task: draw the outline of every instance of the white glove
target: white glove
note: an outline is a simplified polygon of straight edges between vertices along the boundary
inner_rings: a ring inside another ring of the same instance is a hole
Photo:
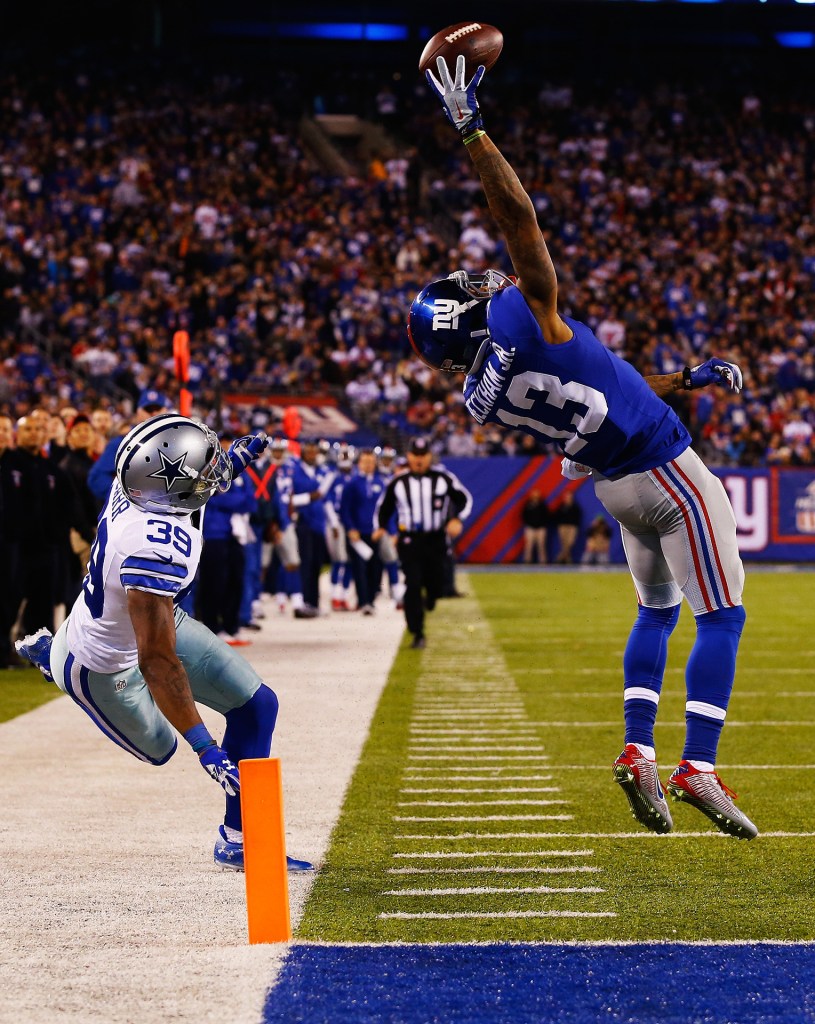
[[[567,457],[564,457],[561,464],[561,473],[567,480],[575,480],[582,479],[590,475],[592,471],[590,467],[581,464]]]
[[[479,66],[469,83],[465,83],[465,58],[463,54],[459,54],[456,61],[455,78],[452,78],[445,60],[442,56],[437,57],[438,79],[430,70],[426,70],[426,78],[431,88],[442,103],[445,115],[452,125],[465,137],[483,128],[483,123],[475,91],[485,72],[485,66]]]

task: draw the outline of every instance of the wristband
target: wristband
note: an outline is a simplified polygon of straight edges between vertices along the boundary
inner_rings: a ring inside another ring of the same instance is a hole
[[[183,734],[183,738],[189,743],[195,753],[198,754],[208,747],[218,745],[212,737],[204,724],[199,724],[189,729]]]
[[[692,372],[689,367],[685,366],[682,371],[682,385],[684,390],[693,390],[692,376]]]
[[[482,128],[476,128],[476,130],[470,134],[461,137],[465,146],[467,146],[474,141],[479,138],[485,135],[486,133]]]

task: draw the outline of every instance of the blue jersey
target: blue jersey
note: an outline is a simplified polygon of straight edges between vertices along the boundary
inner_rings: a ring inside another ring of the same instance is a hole
[[[534,316],[518,287],[509,286],[496,293],[490,301],[487,320],[493,351],[478,370],[465,381],[465,405],[479,423],[494,422],[523,431],[544,442],[555,444],[561,453],[608,476],[646,471],[672,460],[690,445],[690,435],[673,410],[660,399],[635,369],[602,345],[586,325],[564,317],[574,334],[570,342],[548,345]]]
[[[340,510],[340,518],[346,530],[355,530],[365,535],[370,535],[377,525],[374,521],[375,510],[387,484],[377,471],[369,475],[357,473],[348,483],[343,491]]]

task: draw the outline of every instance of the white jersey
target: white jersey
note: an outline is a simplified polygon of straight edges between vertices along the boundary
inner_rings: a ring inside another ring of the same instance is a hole
[[[133,667],[138,661],[136,638],[127,605],[127,590],[136,589],[160,596],[171,596],[176,603],[183,598],[198,569],[202,545],[201,525],[204,510],[190,515],[167,515],[145,511],[131,504],[116,481],[98,525],[98,530],[82,592],[72,608],[67,628],[68,648],[79,663],[96,672],[111,674]]]

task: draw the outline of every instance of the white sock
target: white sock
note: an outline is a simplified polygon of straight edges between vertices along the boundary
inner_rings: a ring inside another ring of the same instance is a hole
[[[655,747],[638,743],[634,744],[642,755],[649,760],[655,760]]]
[[[291,605],[293,610],[303,609],[304,605],[304,599],[302,593],[298,592],[290,596]]]
[[[224,831],[227,839],[230,843],[241,844],[243,843],[243,838],[242,831],[236,830],[224,824]]]
[[[690,765],[699,771],[708,772],[714,771],[714,766],[711,762],[692,760],[688,760]]]

